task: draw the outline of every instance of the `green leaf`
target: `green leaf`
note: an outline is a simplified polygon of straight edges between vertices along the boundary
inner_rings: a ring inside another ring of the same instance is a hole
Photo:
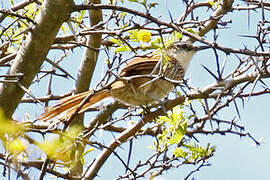
[[[173,31],[172,33],[168,35],[163,38],[163,42],[160,37],[157,37],[153,40],[151,40],[151,46],[157,48],[155,49],[160,49],[161,52],[160,52],[162,55],[162,49],[163,51],[164,47],[165,44],[165,47],[167,47],[171,45],[173,43],[180,40],[182,38],[182,34],[176,31]],[[164,44],[162,43],[164,42]]]
[[[11,0],[10,1],[12,5],[13,6],[14,6],[14,2],[15,1]]]
[[[196,163],[197,160],[201,159],[205,159],[211,157],[215,151],[215,147],[213,145],[211,148],[209,143],[206,148],[203,147],[197,143],[193,142],[189,142],[191,143],[185,144],[182,146],[185,147],[188,149],[189,158],[188,156],[188,161],[192,163]]]
[[[120,46],[121,45],[124,43],[122,41],[115,38],[111,38],[109,41],[115,44]]]
[[[113,51],[116,52],[122,52],[128,51],[132,50],[128,47],[130,46],[122,46],[117,48]]]
[[[184,136],[183,132],[180,130],[176,130],[172,133],[174,134],[170,137],[170,140],[168,140],[168,144],[170,145],[177,144],[181,142]]]
[[[83,19],[83,17],[86,11],[84,10],[82,11],[80,11],[79,16],[75,18],[76,20],[78,22],[81,23]],[[78,25],[76,22],[77,27]]]
[[[120,28],[123,29],[127,28],[129,25],[127,24],[123,24],[123,26],[122,24]]]
[[[84,156],[90,152],[91,152],[96,148],[90,148],[86,150],[82,155],[83,156]]]
[[[130,2],[135,2],[140,3],[140,0],[127,0]]]
[[[66,27],[66,25],[62,25],[61,28],[62,32],[65,34],[67,34],[69,28]]]
[[[131,38],[129,39],[136,42],[139,41],[138,38],[138,30],[137,29],[135,30],[131,30],[127,32],[130,33],[129,37]]]
[[[216,5],[214,4],[216,3],[212,0],[208,1],[208,3],[212,6]]]
[[[193,34],[198,35],[198,32],[194,31],[192,28],[189,28],[185,29],[185,30]]]
[[[119,18],[121,19],[127,15],[127,13],[126,12],[122,12],[122,14],[121,12]]]
[[[167,122],[171,121],[170,120],[170,118],[166,116],[160,116],[157,120],[158,123],[161,124]]]
[[[182,149],[178,147],[174,149],[173,152],[174,155],[179,158],[180,157],[184,158],[189,154]]]
[[[173,31],[173,32],[172,36],[173,40],[177,41],[181,39],[182,38],[182,34],[176,31]]]

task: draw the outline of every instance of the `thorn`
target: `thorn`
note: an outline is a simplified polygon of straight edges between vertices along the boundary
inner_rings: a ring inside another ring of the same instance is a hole
[[[261,76],[261,74],[258,74],[258,75],[252,84],[252,85],[248,98],[248,102],[251,96],[253,91],[254,91],[255,87]]]
[[[219,80],[214,73],[211,72],[206,66],[202,65],[204,69],[216,79],[217,82]]]
[[[133,141],[132,138],[129,142],[129,148],[128,157],[126,165],[127,165],[126,168],[126,173],[127,173],[131,158],[132,149],[133,145]]]
[[[219,59],[217,51],[214,47],[213,49],[216,59],[216,63],[217,67],[218,79],[219,81],[222,80],[220,68]]]
[[[170,18],[171,23],[175,22],[174,21],[172,16],[169,10],[168,9],[168,13]]]
[[[241,118],[239,109],[235,100],[235,96],[234,98],[233,94],[231,94],[233,98],[233,102],[236,109],[237,114],[239,118],[240,120]]]

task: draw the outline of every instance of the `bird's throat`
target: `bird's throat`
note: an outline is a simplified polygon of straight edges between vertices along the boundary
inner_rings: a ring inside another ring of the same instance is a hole
[[[175,60],[181,65],[184,71],[186,71],[194,54],[196,53],[192,51],[180,51],[182,52],[178,52],[173,56],[175,56]]]

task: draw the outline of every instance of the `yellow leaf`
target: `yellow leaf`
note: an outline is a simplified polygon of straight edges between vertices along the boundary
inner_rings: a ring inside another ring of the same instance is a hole
[[[6,118],[3,111],[0,108],[0,135],[6,134],[11,135],[15,135],[21,132],[23,132],[23,127],[14,123],[12,123],[10,119]]]
[[[8,148],[11,154],[15,154],[20,153],[24,151],[25,151],[26,147],[25,146],[21,141],[20,139],[16,139],[12,141],[11,141],[8,146]]]
[[[177,157],[181,157],[185,158],[188,154],[182,149],[178,147],[173,150],[173,154]]]
[[[211,0],[207,2],[212,6],[214,6],[215,2]]]
[[[50,159],[57,160],[61,160],[62,162],[66,162],[70,161],[70,154],[72,149],[63,142],[58,138],[56,138],[49,141],[45,141],[42,143],[38,145],[40,149],[42,149],[47,155]]]
[[[198,32],[194,31],[192,28],[188,28],[185,30],[196,35],[198,35]]]
[[[109,41],[117,45],[122,45],[123,44],[122,41],[119,40],[115,38],[111,38],[110,40],[109,38]]]
[[[127,46],[122,46],[117,48],[113,51],[116,52],[121,52],[130,51],[130,48]]]
[[[85,160],[84,156],[95,149],[96,148],[89,148],[89,149],[85,151],[82,155],[80,159],[82,164],[85,164]]]

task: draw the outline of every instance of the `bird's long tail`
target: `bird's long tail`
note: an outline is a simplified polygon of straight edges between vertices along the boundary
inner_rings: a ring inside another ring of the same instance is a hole
[[[59,103],[51,107],[46,108],[44,113],[40,115],[36,120],[47,121],[57,117],[59,121],[60,120],[63,121],[69,119],[72,114],[76,111],[80,104],[92,91],[90,90],[88,91],[71,96],[66,97],[62,99],[61,98]],[[84,104],[81,108],[78,113],[81,113],[85,111],[92,105],[106,98],[111,96],[109,91],[110,90],[106,89],[99,92],[94,93],[90,98],[90,100]]]

